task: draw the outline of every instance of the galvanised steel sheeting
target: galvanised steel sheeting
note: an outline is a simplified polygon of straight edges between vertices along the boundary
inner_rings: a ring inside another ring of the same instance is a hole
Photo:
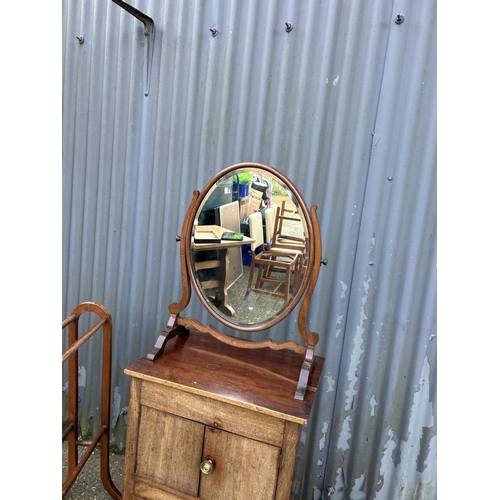
[[[143,24],[110,0],[70,0],[63,3],[63,318],[82,300],[99,301],[112,312],[114,330],[112,438],[119,448],[125,445],[129,381],[122,369],[150,350],[168,318],[168,305],[180,298],[179,248],[176,239],[194,189],[201,189],[221,168],[243,161],[257,161],[277,167],[297,185],[307,202],[317,204],[327,267],[322,268],[310,310],[310,328],[322,336],[316,353],[327,358],[312,417],[302,432],[294,489],[295,499],[379,499],[436,498],[436,236],[435,232],[436,118],[436,3],[432,0],[417,4],[408,2],[268,1],[243,2],[219,0],[136,1],[132,5],[155,21],[149,96],[145,96],[147,55]],[[84,434],[97,422],[100,395],[92,390],[100,375],[99,341],[93,339],[81,352],[81,413]],[[299,338],[294,314],[270,333],[278,340]],[[211,322],[211,317],[194,297],[186,313]],[[397,13],[405,14],[403,24],[395,24]],[[285,22],[294,25],[288,33]]]
[[[436,255],[436,108],[435,5],[416,6],[409,4],[391,12],[392,19],[402,10],[405,15],[405,24],[390,26],[382,84],[361,216],[353,275],[349,281],[340,273],[335,276],[343,283],[331,292],[334,297],[343,296],[348,303],[346,313],[333,301],[333,309],[340,312],[337,323],[341,347],[330,345],[327,351],[328,359],[336,351],[342,353],[338,371],[326,372],[328,388],[320,394],[322,407],[325,392],[336,397],[330,419],[325,411],[315,422],[324,432],[319,442],[309,439],[309,481],[318,497],[367,499],[372,498],[434,498],[436,494]]]

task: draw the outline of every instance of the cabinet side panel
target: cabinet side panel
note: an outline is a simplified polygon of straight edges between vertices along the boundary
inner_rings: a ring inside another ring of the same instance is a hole
[[[200,483],[200,497],[204,500],[218,500],[222,499],[241,500],[274,500],[278,469],[278,459],[280,452],[280,448],[212,428],[207,426],[205,436],[204,457],[211,457],[215,462],[214,470],[210,475],[202,476]]]
[[[283,438],[284,426],[284,420],[219,401],[207,398],[150,382],[144,380],[141,398],[141,403],[163,411],[167,411],[182,417],[192,419],[210,426],[215,427],[247,437],[275,445],[280,446]]]
[[[296,455],[296,453],[300,427],[298,423],[286,422],[285,427],[281,460],[280,465],[280,470],[275,500],[289,500],[291,491]]]
[[[137,457],[136,474],[189,495],[197,496],[199,477],[199,471],[200,459],[202,451],[204,426],[200,424],[168,414],[146,406],[141,406],[141,413],[137,451]]]
[[[140,409],[141,380],[136,378],[131,378],[128,417],[128,421],[124,467],[123,492],[122,490],[123,499],[128,500],[132,498],[133,492],[133,475],[135,467]]]

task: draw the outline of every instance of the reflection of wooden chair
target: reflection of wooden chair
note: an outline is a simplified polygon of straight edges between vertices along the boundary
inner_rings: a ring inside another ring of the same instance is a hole
[[[275,206],[265,211],[266,227],[266,240],[269,250],[277,255],[285,253],[298,255],[298,263],[294,270],[294,287],[300,286],[300,280],[305,270],[307,264],[308,248],[308,241],[304,234],[305,226],[304,222],[298,213],[296,209],[287,209],[285,200],[280,207]]]
[[[272,239],[272,246],[284,248],[305,250],[306,244],[306,239],[304,236],[304,230],[305,226],[295,206],[293,209],[286,208],[286,201],[283,201],[281,207],[275,207],[276,212],[274,228]],[[288,227],[285,227],[286,221],[288,222]]]
[[[268,249],[271,245],[274,233],[275,224],[276,218],[276,207],[275,205],[265,210],[264,217],[265,215],[265,239]]]
[[[262,215],[259,211],[249,216],[249,221],[250,237],[255,240],[251,245],[252,255],[252,260],[247,288],[246,298],[251,290],[257,292],[283,297],[287,303],[290,298],[290,290],[292,286],[292,277],[295,277],[294,272],[300,262],[301,250],[295,249],[278,249],[274,250],[272,246],[265,247],[264,242],[262,219]],[[255,268],[258,268],[255,284],[253,287],[253,276]],[[273,288],[266,288],[267,283],[277,285]],[[279,292],[280,287],[283,287],[283,291]],[[258,253],[259,248],[263,249]]]

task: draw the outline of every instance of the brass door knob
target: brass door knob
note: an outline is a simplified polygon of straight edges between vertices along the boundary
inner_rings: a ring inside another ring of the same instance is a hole
[[[206,458],[200,465],[200,469],[202,473],[208,475],[212,473],[214,469],[215,465],[215,463],[212,459],[208,458]]]

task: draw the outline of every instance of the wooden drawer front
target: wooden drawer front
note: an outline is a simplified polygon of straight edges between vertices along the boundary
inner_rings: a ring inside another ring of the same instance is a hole
[[[200,472],[199,468],[203,445],[204,425],[172,415],[147,406],[141,406],[136,465],[135,474],[169,487],[177,491],[196,497],[198,492],[199,478]]]
[[[174,388],[147,381],[142,381],[141,404],[196,421],[214,427],[277,446],[281,446],[285,425],[284,421],[275,417],[249,410],[216,400],[178,390]]]
[[[274,500],[278,472],[278,460],[280,452],[280,448],[230,433],[207,427],[205,433],[205,441],[203,456],[213,458],[215,462],[214,471],[209,475],[202,475],[200,483],[200,500]]]
[[[134,495],[133,499],[136,500],[198,500],[198,497],[195,497],[177,492],[167,490],[156,484],[140,481],[134,481],[134,490],[133,488]]]

